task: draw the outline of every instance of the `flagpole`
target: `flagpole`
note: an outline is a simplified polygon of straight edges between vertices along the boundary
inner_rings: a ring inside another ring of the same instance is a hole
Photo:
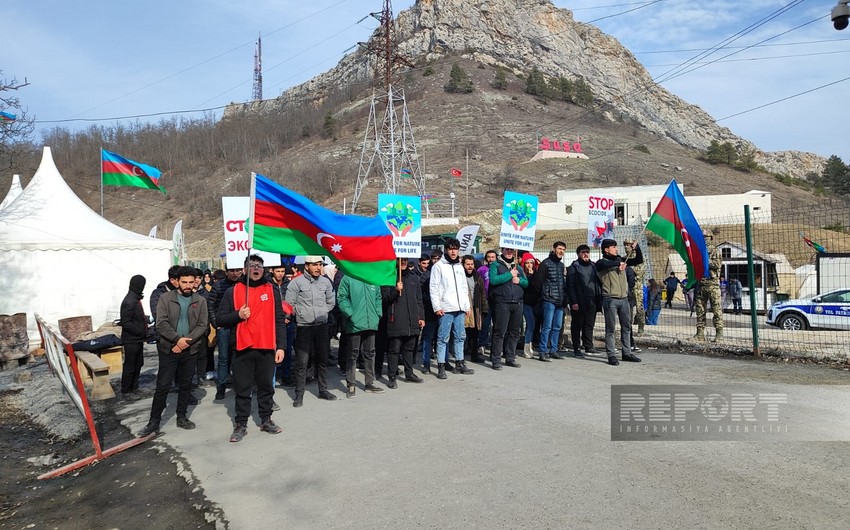
[[[468,147],[466,150],[466,214],[469,218],[469,160]]]
[[[256,180],[257,174],[252,171],[251,176],[249,199],[248,232],[248,255],[246,258],[246,263],[248,263],[248,267],[250,267],[250,263],[247,258],[250,257],[254,242],[254,220],[255,212],[256,190]],[[248,305],[249,279],[250,270],[248,270],[248,274],[246,276],[246,306]]]
[[[100,209],[101,217],[105,216],[104,215],[104,197],[103,174],[103,150],[101,147],[101,154],[100,175],[101,177],[100,182]]]

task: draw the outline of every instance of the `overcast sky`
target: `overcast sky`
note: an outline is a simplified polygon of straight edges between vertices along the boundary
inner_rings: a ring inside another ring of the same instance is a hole
[[[140,2],[42,0],[3,0],[0,4],[0,18],[3,22],[0,68],[6,77],[27,78],[31,84],[17,92],[29,113],[37,118],[39,131],[56,125],[76,129],[115,121],[58,121],[81,119],[105,119],[208,109],[220,116],[220,106],[250,100],[254,46],[258,32],[263,34],[264,98],[269,98],[332,67],[358,42],[366,40],[378,24],[368,13],[381,10],[382,0],[147,0]],[[627,0],[555,0],[555,5],[572,10],[576,20],[593,23],[628,47],[664,87],[689,102],[698,105],[734,132],[766,150],[801,150],[850,159],[850,149],[847,145],[850,30],[834,31],[828,15],[836,0],[669,0],[636,2]],[[667,80],[684,62],[738,34],[742,37],[696,64],[717,61]],[[411,6],[414,0],[396,0],[393,4],[396,13]],[[788,97],[786,101],[755,110],[760,106]],[[784,7],[787,11],[765,22]]]

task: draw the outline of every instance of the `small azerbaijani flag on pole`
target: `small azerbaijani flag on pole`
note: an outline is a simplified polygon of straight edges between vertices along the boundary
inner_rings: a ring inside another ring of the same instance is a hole
[[[805,234],[800,233],[800,235],[803,240],[807,245],[818,253],[826,253],[827,249],[818,243],[813,241],[804,235]]]
[[[9,122],[16,121],[16,115],[11,113],[5,112],[0,111],[0,122]]]
[[[125,158],[116,154],[102,149],[102,185],[135,187],[158,190],[165,194],[165,189],[159,186],[159,180],[162,173],[157,168]]]
[[[412,173],[411,169],[403,168],[400,170],[400,174],[401,178],[412,178]]]

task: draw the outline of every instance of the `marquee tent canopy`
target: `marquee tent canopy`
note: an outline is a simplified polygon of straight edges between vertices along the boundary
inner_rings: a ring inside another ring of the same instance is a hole
[[[30,341],[38,339],[33,313],[37,312],[50,322],[69,316],[91,315],[95,326],[117,317],[121,301],[128,290],[129,279],[137,273],[147,278],[145,293],[149,294],[161,280],[166,278],[171,261],[171,242],[152,238],[126,230],[101,217],[87,206],[67,185],[56,167],[49,147],[45,147],[41,164],[25,190],[8,206],[0,212],[0,295],[0,314],[27,313]]]
[[[10,188],[6,196],[0,204],[0,211],[1,211],[11,204],[23,191],[19,175],[15,174],[12,181]]]

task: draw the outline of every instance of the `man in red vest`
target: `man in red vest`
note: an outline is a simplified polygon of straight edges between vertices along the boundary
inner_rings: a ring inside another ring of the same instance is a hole
[[[226,291],[222,298],[216,320],[220,326],[235,327],[235,333],[231,334],[231,351],[235,351],[232,361],[232,367],[235,395],[235,426],[229,441],[238,443],[247,433],[247,422],[251,411],[252,389],[256,387],[258,410],[261,421],[260,430],[276,435],[283,430],[271,420],[273,403],[275,364],[282,362],[285,353],[286,337],[285,315],[279,290],[273,288],[265,274],[262,256],[251,255],[246,259],[243,277],[246,281],[238,283]]]

